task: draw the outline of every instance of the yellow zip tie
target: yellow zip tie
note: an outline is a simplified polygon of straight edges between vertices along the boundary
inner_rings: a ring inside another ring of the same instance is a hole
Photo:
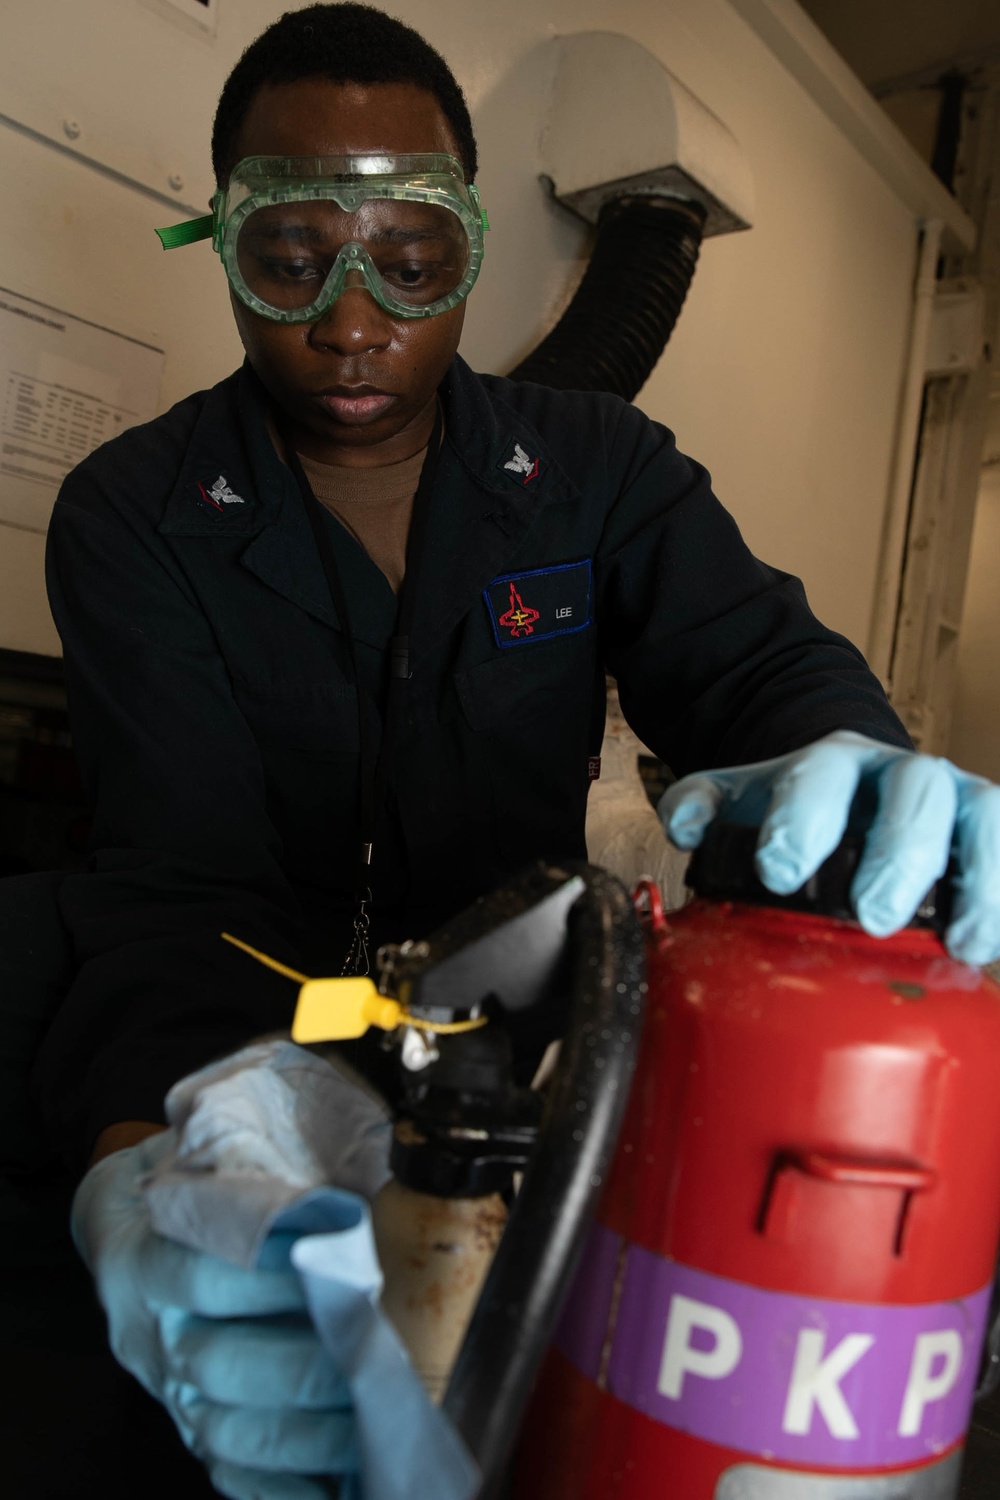
[[[488,1017],[484,1016],[464,1021],[435,1023],[413,1015],[397,1001],[381,994],[370,977],[311,979],[274,959],[228,933],[221,933],[224,939],[270,969],[300,984],[299,996],[291,1031],[293,1041],[303,1044],[352,1039],[362,1036],[372,1025],[389,1032],[402,1025],[437,1034],[455,1034],[480,1028],[488,1023]]]
[[[245,942],[227,932],[220,934],[224,940],[242,950],[265,966],[280,974],[301,984],[308,983],[308,977],[294,970]]]
[[[408,1011],[401,1007],[402,1023],[417,1029],[444,1035],[466,1032],[483,1027],[488,1024],[489,1017],[483,1016],[462,1021],[447,1023],[431,1022],[413,1015]]]

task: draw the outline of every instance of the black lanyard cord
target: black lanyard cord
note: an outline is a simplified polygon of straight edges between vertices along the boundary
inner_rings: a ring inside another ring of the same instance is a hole
[[[356,887],[355,935],[345,962],[344,973],[369,973],[367,935],[370,922],[372,869],[377,817],[384,806],[392,753],[403,705],[404,684],[413,677],[411,641],[420,566],[425,546],[443,425],[440,403],[436,405],[434,424],[415,495],[406,549],[405,572],[399,596],[395,633],[390,640],[389,679],[385,698],[381,747],[375,751],[375,718],[378,707],[366,689],[359,665],[359,655],[335,549],[324,518],[324,507],[318,502],[293,446],[286,443],[288,463],[300,489],[338,619],[346,640],[357,697],[359,757],[359,821],[361,834]]]

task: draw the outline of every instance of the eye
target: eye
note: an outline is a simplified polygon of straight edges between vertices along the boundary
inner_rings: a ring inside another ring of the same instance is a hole
[[[425,283],[433,277],[434,268],[426,265],[408,264],[390,268],[385,274],[401,285],[415,287]]]
[[[276,280],[299,283],[320,278],[325,274],[321,266],[314,262],[306,260],[277,257],[259,257],[259,262],[264,273]]]
[[[454,279],[445,265],[439,260],[411,259],[404,261],[395,261],[388,265],[381,265],[380,270],[383,280],[392,285],[399,293],[429,301],[440,295]]]

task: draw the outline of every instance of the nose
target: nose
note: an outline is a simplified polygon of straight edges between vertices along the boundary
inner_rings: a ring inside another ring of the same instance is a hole
[[[352,356],[388,347],[392,338],[391,321],[365,286],[344,286],[339,296],[310,327],[309,341],[314,347],[327,349],[344,356]]]

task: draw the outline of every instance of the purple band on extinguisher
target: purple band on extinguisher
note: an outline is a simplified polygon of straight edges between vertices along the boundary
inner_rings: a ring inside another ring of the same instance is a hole
[[[774,1292],[705,1273],[628,1244],[599,1225],[594,1230],[555,1338],[558,1346],[587,1377],[598,1379],[619,1399],[656,1420],[706,1440],[764,1458],[842,1469],[876,1468],[925,1461],[958,1443],[967,1428],[991,1288],[951,1302],[897,1305],[846,1302]]]

